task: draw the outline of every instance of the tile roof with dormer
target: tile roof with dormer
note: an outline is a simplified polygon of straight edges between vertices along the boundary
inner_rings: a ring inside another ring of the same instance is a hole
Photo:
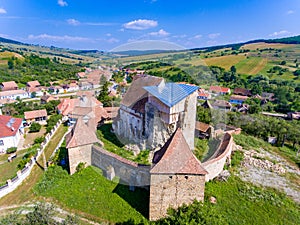
[[[150,171],[151,174],[185,174],[204,175],[208,173],[202,166],[199,160],[195,157],[185,139],[180,128],[178,128],[171,138],[168,140],[161,150],[157,151],[154,155],[153,159],[154,167]]]
[[[169,107],[171,107],[175,105],[179,102],[193,93],[199,89],[199,87],[197,86],[183,84],[169,83],[165,83],[167,84],[163,84],[156,86],[148,86],[143,88],[152,95],[159,99],[160,101]]]
[[[15,136],[18,131],[22,125],[22,118],[14,118],[10,116],[2,115],[0,115],[0,138]]]

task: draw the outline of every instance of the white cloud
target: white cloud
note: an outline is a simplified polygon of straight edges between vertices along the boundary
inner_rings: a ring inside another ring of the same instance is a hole
[[[154,32],[149,33],[150,36],[160,37],[164,37],[169,36],[170,33],[169,33],[162,29],[158,30],[160,31]]]
[[[80,25],[80,22],[78,20],[74,19],[68,19],[67,22],[70,26],[71,25],[75,26]]]
[[[0,8],[0,14],[6,14],[7,12],[4,8]]]
[[[66,1],[62,0],[58,0],[57,4],[58,2],[58,6],[59,4],[61,7],[68,6],[68,3]]]
[[[30,35],[29,34],[28,39],[33,40],[44,40],[59,41],[63,41],[80,42],[90,42],[91,40],[91,39],[83,37],[73,36],[63,35],[65,36],[58,36],[46,34],[42,34],[38,35]]]
[[[222,34],[218,33],[212,33],[207,36],[211,39],[214,39],[220,36]]]
[[[106,41],[109,43],[117,43],[120,41],[117,39],[112,37],[112,38],[107,39]]]
[[[202,38],[202,35],[200,34],[198,34],[190,38],[188,39],[190,40],[194,40],[192,39],[197,40],[198,40]]]
[[[287,13],[288,15],[293,14],[296,12],[292,10],[288,10]]]
[[[138,20],[131,21],[127,23],[123,24],[123,27],[127,29],[140,30],[144,30],[155,27],[158,25],[158,22],[153,20],[142,19],[138,19]]]
[[[277,31],[271,34],[269,34],[269,36],[273,37],[284,36],[289,35],[292,33],[286,30],[280,30],[282,31]]]

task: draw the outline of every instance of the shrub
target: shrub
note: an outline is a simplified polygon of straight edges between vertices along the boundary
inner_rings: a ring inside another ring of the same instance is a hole
[[[31,133],[35,132],[39,132],[41,128],[41,125],[38,123],[33,122],[30,127],[29,130]]]
[[[45,141],[45,137],[43,136],[41,136],[34,139],[34,144],[40,144]]]
[[[9,154],[13,153],[17,151],[17,147],[11,147],[7,149],[6,152],[8,154]]]
[[[76,172],[80,173],[85,167],[85,163],[84,162],[80,162],[76,167]]]

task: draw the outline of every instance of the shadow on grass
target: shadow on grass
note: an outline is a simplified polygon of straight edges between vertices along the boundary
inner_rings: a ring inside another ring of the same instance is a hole
[[[112,124],[105,124],[101,125],[98,129],[102,133],[103,137],[104,138],[109,141],[113,143],[117,146],[121,148],[124,147],[124,144],[120,142],[116,135],[115,134],[111,132]]]
[[[149,190],[143,189],[145,188],[136,187],[134,191],[129,191],[129,186],[125,185],[119,183],[112,192],[117,194],[122,198],[137,211],[142,214],[145,218],[149,219]]]

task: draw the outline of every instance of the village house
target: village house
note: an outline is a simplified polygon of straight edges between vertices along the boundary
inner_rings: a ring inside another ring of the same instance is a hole
[[[231,111],[232,107],[231,103],[225,100],[216,100],[211,104],[214,109],[224,110],[229,111]]]
[[[77,101],[79,101],[79,99],[77,98],[72,99],[68,98],[62,98],[60,104],[58,104],[57,109],[59,114],[62,114],[64,116],[68,116],[69,113],[73,110],[75,106]]]
[[[93,83],[92,83],[87,80],[81,80],[79,83],[79,90],[89,90],[94,88]]]
[[[236,95],[246,96],[251,97],[252,95],[251,90],[245,89],[246,88],[241,88],[237,87],[239,88],[235,88],[233,93]]]
[[[230,100],[228,101],[232,104],[243,104],[248,98],[248,96],[232,95],[231,97],[230,95]]]
[[[69,84],[68,92],[75,92],[79,90],[79,87],[77,83],[73,82]]]
[[[24,90],[19,89],[17,90],[1,91],[0,94],[0,99],[9,99],[14,100],[28,98],[30,97],[29,93]]]
[[[41,96],[40,100],[41,104],[45,104],[51,101],[55,100],[59,100],[59,98],[51,95],[47,95],[45,91],[43,95],[44,96]]]
[[[40,85],[39,81],[35,80],[36,81],[31,81],[27,82],[26,86],[27,92],[28,92],[32,95],[34,92],[36,96],[42,96],[43,94],[43,87]]]
[[[196,98],[203,100],[207,100],[211,98],[211,94],[204,89],[200,88],[198,91],[198,97]]]
[[[47,113],[46,109],[44,109],[40,110],[28,111],[24,112],[24,117],[27,123],[27,124],[31,124],[32,122],[36,122],[42,124],[46,124],[47,117]]]
[[[11,147],[17,147],[20,141],[21,137],[24,133],[23,123],[22,122],[22,118],[14,118],[10,116],[2,115],[0,115],[0,153],[5,153],[6,150]]]
[[[223,95],[230,94],[230,88],[218,86],[210,86],[209,90],[211,93],[215,93],[219,95]]]
[[[16,102],[18,101],[13,99],[7,98],[3,98],[5,99],[0,99],[0,107],[1,107],[7,104],[11,104]]]
[[[77,75],[77,78],[81,79],[86,77],[86,73],[84,72],[79,72],[75,75]]]
[[[0,83],[0,87],[1,91],[5,91],[16,90],[18,89],[18,85],[14,82],[16,81],[7,81],[9,82],[4,82]]]
[[[213,131],[213,127],[208,124],[198,121],[196,121],[195,130],[195,136],[202,139],[209,139],[212,135]]]

